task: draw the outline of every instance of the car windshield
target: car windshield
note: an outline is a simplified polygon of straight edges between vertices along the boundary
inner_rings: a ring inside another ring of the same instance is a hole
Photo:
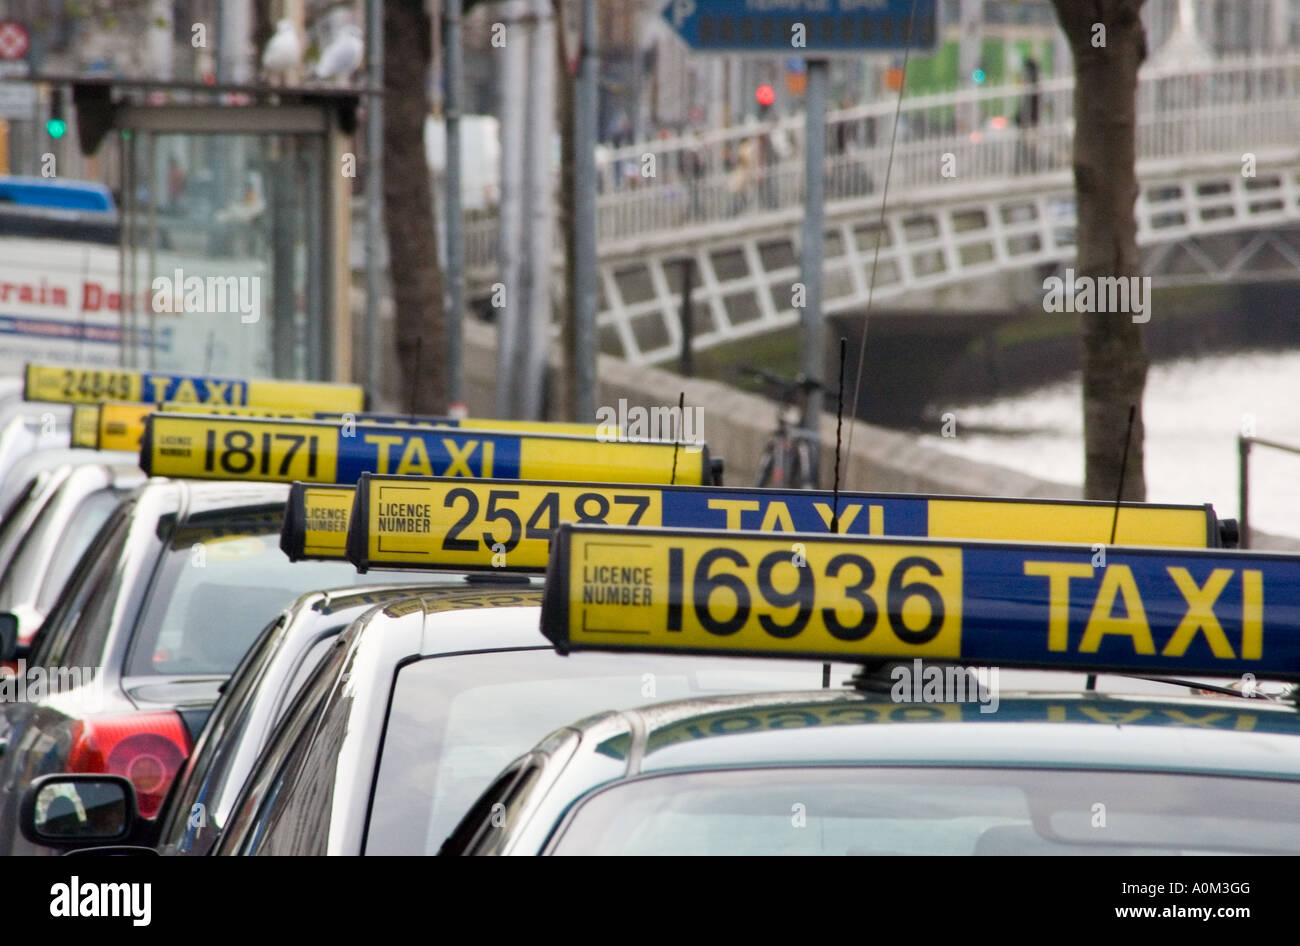
[[[582,801],[561,830],[550,852],[559,855],[1112,855],[1125,854],[1300,853],[1300,802],[1294,782],[1218,776],[1122,771],[846,767],[772,768],[671,773],[615,783]]]
[[[396,678],[371,809],[365,854],[436,854],[446,836],[501,770],[548,732],[599,711],[640,706],[661,700],[757,691],[814,688],[821,685],[822,665],[802,662],[706,657],[638,655],[635,662],[620,654],[577,653],[561,658],[548,649],[432,657],[403,666]]]
[[[127,664],[127,674],[230,674],[269,620],[303,593],[322,588],[338,588],[378,582],[415,582],[419,573],[380,571],[361,575],[351,563],[335,561],[290,562],[279,546],[283,505],[267,507],[233,509],[191,518],[186,524],[174,530]]]

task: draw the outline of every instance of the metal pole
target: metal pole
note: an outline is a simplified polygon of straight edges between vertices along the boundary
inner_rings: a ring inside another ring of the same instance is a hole
[[[824,373],[822,306],[823,227],[825,140],[825,117],[828,93],[828,64],[826,60],[808,60],[807,65],[806,121],[805,129],[806,194],[801,245],[801,280],[805,288],[805,304],[801,313],[802,346],[801,357],[802,372],[807,378],[821,381]],[[820,452],[819,430],[822,410],[822,391],[810,391],[803,426],[809,433],[810,448],[816,458]]]
[[[1249,491],[1248,484],[1248,470],[1251,439],[1240,434],[1238,440],[1239,462],[1239,521],[1240,535],[1238,548],[1247,550],[1250,546],[1250,528],[1248,514]]]
[[[584,0],[581,46],[575,106],[575,179],[573,218],[576,252],[574,297],[574,349],[569,359],[577,378],[577,400],[573,407],[573,418],[579,421],[594,421],[596,414],[597,384],[596,377],[597,348],[596,341],[597,275],[596,230],[597,226],[595,149],[597,140],[598,78],[599,61],[598,57],[595,0]]]
[[[498,417],[507,418],[515,414],[521,304],[525,296],[520,285],[521,267],[521,221],[527,50],[520,21],[525,9],[524,0],[511,0],[502,4],[498,14],[507,29],[499,72],[500,106],[500,204],[498,214],[498,246],[500,299],[494,298],[498,335],[497,344],[496,411]]]
[[[531,10],[533,23],[529,35],[530,57],[530,78],[528,82],[527,145],[526,149],[525,270],[526,306],[521,312],[524,323],[523,370],[520,391],[520,416],[525,419],[540,419],[544,417],[547,370],[550,350],[552,251],[554,224],[552,212],[553,182],[553,149],[555,69],[555,27],[549,0],[533,0]]]
[[[372,91],[368,98],[366,139],[367,161],[365,190],[366,198],[366,305],[365,338],[366,357],[365,386],[372,410],[378,407],[382,366],[379,329],[382,288],[380,245],[382,239],[383,177],[383,98],[380,92],[383,86],[383,0],[367,0],[368,81]]]
[[[466,408],[463,357],[463,340],[464,248],[461,197],[461,162],[460,117],[463,64],[461,45],[461,0],[445,0],[443,41],[445,76],[444,116],[446,123],[446,186],[445,209],[449,297],[447,354],[450,412],[455,416],[463,416]]]
[[[682,260],[682,298],[680,319],[681,329],[680,373],[687,378],[693,375],[693,320],[691,308],[691,301],[693,277],[693,258],[687,257]]]

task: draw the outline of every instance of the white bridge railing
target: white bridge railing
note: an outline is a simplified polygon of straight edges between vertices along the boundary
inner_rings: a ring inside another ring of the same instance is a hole
[[[765,214],[797,211],[803,205],[803,118],[798,117],[668,137],[603,151],[598,156],[598,246],[602,255],[683,240],[684,231],[762,227]],[[963,185],[1068,171],[1073,161],[1073,78],[1040,82],[1035,94],[1023,84],[904,99],[899,114],[890,188],[890,203],[954,177]],[[1138,161],[1233,155],[1300,143],[1300,53],[1222,59],[1192,72],[1142,72],[1138,90]],[[885,101],[827,113],[826,197],[828,205],[878,196],[886,178],[897,102]],[[490,215],[466,223],[466,272],[472,282],[491,277],[497,261],[497,220]],[[1037,121],[1026,120],[1032,111],[1031,94],[1037,103]]]

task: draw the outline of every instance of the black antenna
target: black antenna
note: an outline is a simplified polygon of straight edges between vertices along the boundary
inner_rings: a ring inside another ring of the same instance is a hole
[[[675,439],[672,469],[670,481],[670,485],[675,485],[675,478],[678,456],[681,444],[681,434],[684,430],[684,412],[685,408],[684,403],[684,390],[679,395],[679,413],[680,425],[674,433]]]
[[[916,16],[916,0],[912,0],[906,24],[902,70],[891,133],[890,146],[882,192],[879,222],[877,229],[868,289],[868,297],[861,318],[862,337],[857,362],[851,420],[855,421],[860,405],[861,383],[864,366],[869,321],[874,299],[875,278],[878,267],[882,237],[886,231],[888,198],[895,154],[901,108],[907,84],[906,80],[913,38],[913,27]],[[856,424],[851,424],[848,439],[848,451],[851,452]]]
[[[846,336],[841,336],[840,343],[839,372],[839,383],[837,405],[837,425],[835,459],[835,469],[833,485],[833,502],[830,529],[831,534],[837,534],[839,526],[838,509],[838,496],[840,483],[844,380],[847,340]],[[830,688],[831,663],[823,663],[822,688]]]
[[[1118,519],[1125,480],[1127,464],[1131,442],[1131,435],[1135,419],[1136,405],[1131,404],[1129,411],[1119,479],[1117,487],[1114,512],[1110,540],[1110,545],[1114,544],[1116,539]]]
[[[839,383],[837,405],[837,425],[835,459],[835,468],[833,486],[833,512],[830,529],[832,534],[838,533],[838,496],[841,478],[841,452],[844,397],[844,379],[847,345],[847,340],[846,336],[841,336],[840,343],[839,372]]]
[[[1116,538],[1119,511],[1120,511],[1127,466],[1132,430],[1135,418],[1136,405],[1131,404],[1129,411],[1119,479],[1117,487],[1110,539],[1110,544],[1114,545]],[[1096,689],[1096,674],[1088,674],[1084,688],[1090,692]]]

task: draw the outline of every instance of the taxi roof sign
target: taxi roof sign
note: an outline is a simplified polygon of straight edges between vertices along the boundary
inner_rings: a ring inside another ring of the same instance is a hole
[[[355,493],[355,486],[340,484],[316,484],[296,482],[291,486],[283,521],[280,546],[291,562],[307,559],[324,560],[343,560],[345,556],[345,541]]]
[[[828,533],[836,508],[841,534],[915,536],[1095,543],[1108,541],[1116,515],[1114,504],[1080,501],[1046,501],[896,494],[839,493],[837,508],[831,492],[796,490],[558,482],[447,479],[362,473],[347,541],[347,557],[363,571],[373,567],[546,570],[551,532],[562,521],[630,526]],[[1219,524],[1211,506],[1124,504],[1119,507],[1117,538],[1121,543],[1202,547],[1219,538]]]
[[[1098,672],[1262,677],[1300,681],[1300,556],[1250,552],[1133,547],[1105,549],[1103,561],[1090,546],[792,534],[741,534],[700,530],[647,530],[563,524],[552,539],[541,630],[561,653],[582,649],[684,652],[885,663],[919,658],[984,665]]]
[[[243,406],[265,404],[281,408],[303,408],[317,410],[360,411],[365,407],[365,391],[358,385],[317,382],[239,379],[161,371],[137,371],[90,366],[74,366],[27,363],[24,374],[24,400],[62,403],[94,403],[106,400],[146,403],[185,401],[198,405],[207,404]]]
[[[362,472],[390,472],[477,478],[540,479],[585,479],[603,482],[667,482],[672,478],[687,484],[702,484],[713,472],[706,447],[691,449],[664,442],[628,443],[565,435],[280,419],[153,413],[145,418],[145,431],[140,444],[141,466],[147,474],[189,478],[240,479],[283,482],[356,483]]]
[[[205,404],[200,407],[204,415],[264,418],[322,420],[334,423],[357,423],[428,427],[449,427],[593,436],[596,426],[538,421],[460,420],[452,418],[420,415],[393,415],[358,412],[321,411],[303,408],[284,408],[260,405]],[[195,413],[197,408],[193,402],[165,402],[157,406],[130,402],[105,401],[101,403],[74,405],[73,445],[101,449],[135,451],[139,449],[144,430],[144,417],[157,410],[167,413]]]

